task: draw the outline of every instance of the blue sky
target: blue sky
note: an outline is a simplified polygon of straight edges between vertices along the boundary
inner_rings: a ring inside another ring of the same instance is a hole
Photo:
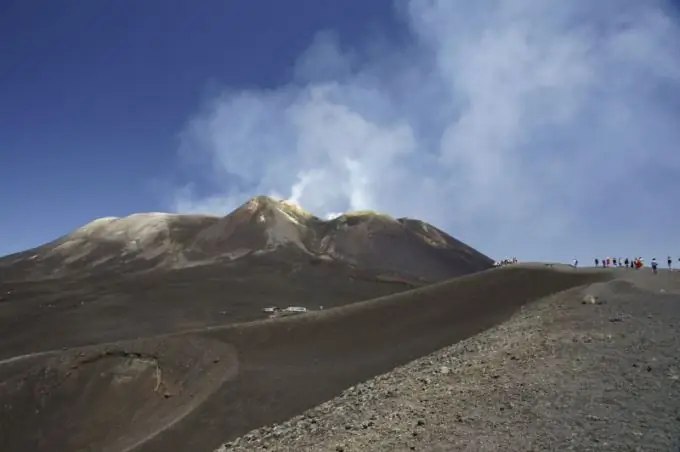
[[[680,212],[674,208],[680,195],[680,25],[677,2],[649,0],[558,1],[362,0],[163,1],[11,1],[0,2],[0,255],[39,245],[99,217],[154,211],[226,213],[256,193],[293,199],[320,216],[348,210],[370,208],[427,220],[495,257],[514,255],[526,259],[569,260],[607,254],[680,255]]]

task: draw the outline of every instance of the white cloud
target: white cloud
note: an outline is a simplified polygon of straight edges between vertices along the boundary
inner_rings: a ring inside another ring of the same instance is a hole
[[[227,91],[190,121],[183,135],[182,158],[187,162],[209,160],[211,171],[204,177],[215,186],[212,196],[197,196],[188,186],[177,192],[175,210],[227,212],[257,193],[291,198],[320,217],[351,209],[373,209],[427,220],[488,253],[540,259],[571,259],[575,253],[591,257],[595,253],[666,253],[680,216],[669,208],[680,192],[678,181],[667,176],[680,169],[680,34],[677,20],[669,15],[669,5],[662,1],[518,0],[514,1],[414,0],[402,5],[414,38],[408,48],[370,43],[349,53],[341,51],[333,33],[321,33],[298,62],[294,81],[275,90]],[[660,232],[649,234],[649,212]]]

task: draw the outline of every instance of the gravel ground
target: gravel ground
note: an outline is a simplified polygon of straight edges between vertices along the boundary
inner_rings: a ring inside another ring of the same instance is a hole
[[[680,293],[662,288],[660,280],[648,279],[638,286],[619,280],[570,290],[539,301],[526,307],[506,323],[347,390],[340,396],[280,425],[263,427],[222,446],[219,451],[514,451],[572,450],[577,451],[680,451],[680,334]]]

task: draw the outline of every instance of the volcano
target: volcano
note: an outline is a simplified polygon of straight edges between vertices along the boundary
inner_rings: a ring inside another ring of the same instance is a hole
[[[493,265],[493,260],[430,224],[415,219],[397,218],[371,211],[348,212],[331,220],[320,219],[293,203],[257,195],[224,217],[206,215],[155,213],[138,213],[123,218],[109,217],[95,220],[52,242],[0,259],[0,277],[4,281],[15,281],[90,275],[107,271],[119,274],[175,269],[220,263],[248,262],[253,258],[265,255],[283,261],[298,263],[302,260],[317,263],[333,262],[382,273],[384,277],[397,277],[432,282],[485,270]]]

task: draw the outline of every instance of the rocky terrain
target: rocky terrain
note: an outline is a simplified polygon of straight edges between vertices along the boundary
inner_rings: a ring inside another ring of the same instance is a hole
[[[662,273],[654,277],[649,270],[613,269],[615,280],[579,287],[544,298],[521,309],[507,321],[484,332],[345,390],[341,395],[280,424],[265,426],[224,444],[218,451],[476,451],[563,450],[586,451],[680,451],[680,295],[680,273]]]

